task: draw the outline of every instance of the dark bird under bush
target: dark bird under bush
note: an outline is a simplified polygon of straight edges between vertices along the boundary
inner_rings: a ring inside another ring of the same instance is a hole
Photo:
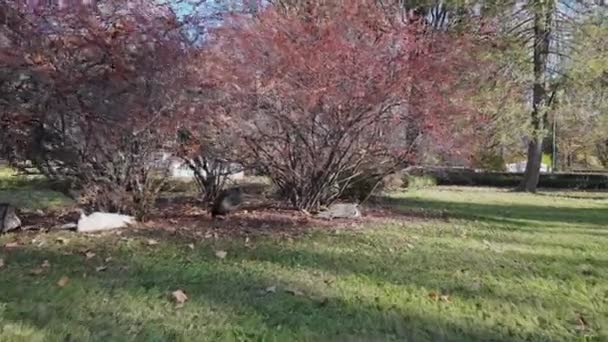
[[[241,205],[242,201],[242,192],[240,188],[233,188],[222,191],[215,201],[214,201],[211,213],[213,218],[217,216],[224,216],[237,209]]]

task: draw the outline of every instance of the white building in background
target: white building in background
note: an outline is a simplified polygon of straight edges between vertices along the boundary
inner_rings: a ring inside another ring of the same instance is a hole
[[[166,152],[158,152],[153,158],[152,165],[160,170],[168,166],[170,178],[183,179],[189,180],[194,178],[194,171],[180,158],[174,156]],[[231,174],[228,179],[235,180],[240,180],[244,178],[245,174],[242,166],[238,164],[234,163],[230,165]],[[205,170],[200,170],[202,175],[206,174]]]
[[[506,171],[512,173],[521,173],[525,172],[526,167],[527,163],[528,162],[524,161],[523,162],[507,164],[506,167]],[[542,173],[546,173],[551,172],[551,167],[545,164],[541,163],[540,172]]]

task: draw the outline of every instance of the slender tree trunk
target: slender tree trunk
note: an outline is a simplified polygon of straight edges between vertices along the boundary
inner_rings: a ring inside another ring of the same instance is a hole
[[[549,50],[551,38],[551,29],[555,0],[534,0],[534,53],[533,60],[534,76],[532,120],[532,136],[528,145],[528,157],[524,177],[518,189],[521,191],[532,192],[536,191],[538,184],[542,159],[542,142],[545,134],[544,129],[544,124],[547,118],[548,95],[547,86],[547,69]]]
[[[534,136],[531,140],[528,145],[528,150],[527,155],[528,155],[526,167],[523,180],[519,187],[520,191],[535,192],[539,181],[540,175],[540,171],[542,159],[542,140],[539,136]]]

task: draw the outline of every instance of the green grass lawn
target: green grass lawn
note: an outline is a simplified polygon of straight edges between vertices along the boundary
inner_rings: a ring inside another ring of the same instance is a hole
[[[35,209],[43,209],[60,207],[71,203],[70,199],[59,192],[51,190],[51,186],[49,182],[41,176],[27,176],[21,175],[9,168],[4,167],[0,167],[0,203],[9,203],[20,208]]]
[[[21,238],[22,246],[0,249],[5,266],[0,269],[0,341],[434,341],[608,341],[608,193],[549,192],[533,195],[483,188],[438,188],[395,194],[389,203],[402,220],[384,224],[372,224],[361,230],[316,231],[295,239],[272,237],[244,239],[192,241],[181,238],[161,238],[146,230],[120,235],[79,236],[66,232],[22,236],[15,234],[0,237],[0,245]],[[170,300],[170,292],[181,289],[190,297],[181,307]],[[65,287],[57,284],[63,276],[70,278]],[[224,259],[217,257],[216,251],[227,251]],[[147,242],[151,237],[160,242],[154,246]],[[40,268],[46,259],[49,267]]]

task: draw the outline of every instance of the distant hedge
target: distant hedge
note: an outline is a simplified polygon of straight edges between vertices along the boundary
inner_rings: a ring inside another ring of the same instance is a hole
[[[489,172],[481,172],[469,169],[431,168],[420,168],[410,172],[410,174],[429,176],[434,177],[438,185],[486,186],[499,187],[515,187],[519,185],[523,177],[523,173]],[[549,174],[541,174],[539,182],[539,187],[544,188],[586,189],[608,189],[608,173],[553,173]]]

